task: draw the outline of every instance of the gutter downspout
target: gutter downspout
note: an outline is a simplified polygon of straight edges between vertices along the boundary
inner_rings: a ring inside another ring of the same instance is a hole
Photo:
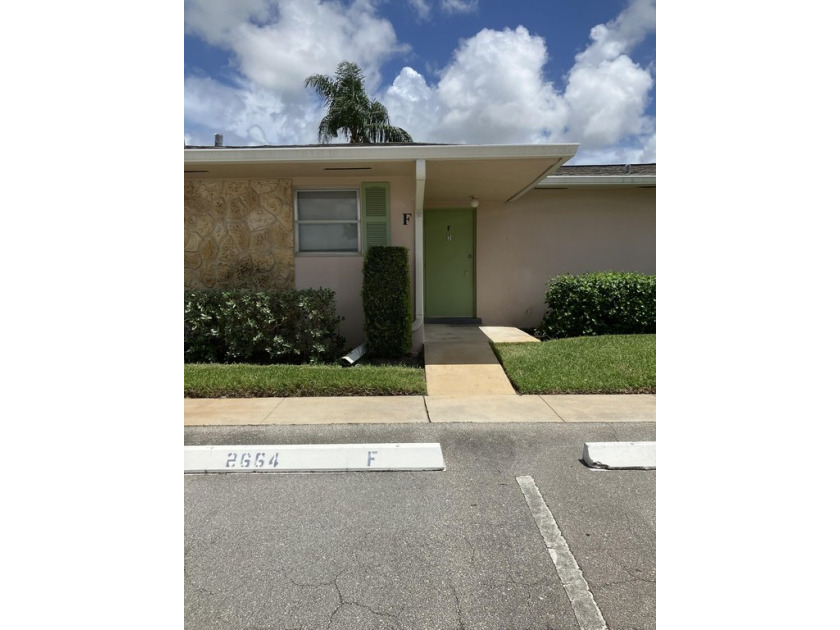
[[[340,359],[342,367],[348,367],[353,365],[363,357],[368,352],[367,344],[365,341]]]
[[[426,180],[426,161],[422,159],[416,159],[416,181],[414,225],[415,281],[415,319],[412,325],[412,331],[416,331],[423,326],[424,316],[424,258],[423,254],[424,246],[423,234],[424,218],[423,212]]]

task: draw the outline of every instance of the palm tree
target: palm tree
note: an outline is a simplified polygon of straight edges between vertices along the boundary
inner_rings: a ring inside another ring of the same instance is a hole
[[[312,87],[324,101],[328,111],[319,125],[319,141],[325,143],[341,134],[353,144],[404,142],[413,142],[411,136],[402,128],[391,126],[387,110],[384,105],[375,100],[371,101],[365,92],[364,85],[364,78],[357,63],[343,61],[338,66],[335,79],[315,73],[305,80],[305,87]]]

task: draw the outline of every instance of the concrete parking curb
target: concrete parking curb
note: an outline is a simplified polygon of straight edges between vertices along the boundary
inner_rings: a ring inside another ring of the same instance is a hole
[[[588,467],[616,470],[638,469],[643,470],[656,470],[656,442],[592,442],[584,444],[583,459]]]

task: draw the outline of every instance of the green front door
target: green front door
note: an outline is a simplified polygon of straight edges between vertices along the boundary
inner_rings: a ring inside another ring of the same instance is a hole
[[[475,314],[475,211],[471,208],[437,209],[425,210],[424,231],[425,315],[429,317],[458,317],[473,318]]]

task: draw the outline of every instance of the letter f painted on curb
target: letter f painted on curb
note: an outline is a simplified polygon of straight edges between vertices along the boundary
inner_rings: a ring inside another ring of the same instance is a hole
[[[379,452],[377,451],[368,451],[367,466],[370,467],[371,463],[374,459],[374,455],[375,455]]]

